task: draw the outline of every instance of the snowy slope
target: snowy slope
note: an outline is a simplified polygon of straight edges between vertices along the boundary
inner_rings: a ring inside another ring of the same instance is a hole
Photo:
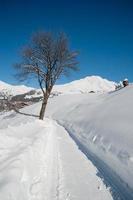
[[[56,85],[53,90],[53,91],[57,91],[62,93],[64,94],[69,93],[67,94],[72,93],[87,93],[91,91],[98,92],[104,92],[113,91],[115,88],[115,83],[111,81],[109,81],[98,76],[88,76],[88,77],[78,80],[70,82],[70,83],[62,85]]]
[[[132,85],[118,91],[107,94],[102,95],[94,94],[70,95],[72,96],[67,95],[54,98],[49,102],[47,116],[51,117],[57,120],[62,125],[72,134],[78,138],[87,148],[101,159],[125,182],[133,189],[133,139],[133,127],[132,129],[133,109],[132,103],[133,95],[133,87]]]
[[[87,194],[87,199],[97,199],[96,196],[101,200],[112,199],[108,190],[101,181],[96,175],[100,175],[111,189],[113,196],[115,200],[133,200],[133,194],[133,133],[132,129],[133,109],[132,105],[133,93],[133,85],[132,85],[117,91],[102,94],[96,93],[70,94],[55,96],[49,99],[49,103],[47,108],[46,115],[50,120],[45,121],[45,123],[37,121],[32,117],[11,113],[0,116],[0,148],[2,169],[0,174],[2,187],[0,194],[5,195],[10,188],[10,196],[13,195],[11,199],[17,199],[20,194],[24,194],[23,200],[39,198],[38,199],[42,200],[42,194],[48,197],[48,200],[53,199],[50,195],[52,189],[55,199],[78,199],[82,199],[80,195]],[[55,177],[48,176],[49,183],[52,177],[52,187],[49,191],[50,184],[45,189],[44,193],[40,192],[45,184],[45,176],[41,176],[41,181],[39,178],[41,173],[51,174],[54,169],[56,170]],[[23,112],[28,113],[35,114],[39,113],[40,106],[40,102],[22,110]],[[84,152],[100,171],[97,174],[95,166],[90,165],[88,160],[80,151]],[[83,185],[93,173],[93,179],[89,182],[89,186]],[[45,153],[45,146],[49,147],[46,152],[54,152],[56,154],[50,153],[53,157],[49,156],[49,153]],[[48,163],[54,163],[55,167],[47,171],[48,167],[53,165]],[[54,134],[54,140],[48,137],[49,133]],[[68,134],[75,140],[74,148],[69,144],[74,142]],[[14,195],[15,187],[18,187],[18,193]],[[96,198],[89,198],[90,194]],[[7,199],[9,197],[4,198],[1,195],[1,199]],[[90,193],[85,192],[90,188]],[[89,174],[87,175],[87,169],[89,169]],[[77,145],[82,150],[78,150]],[[51,142],[54,149],[50,146]],[[62,161],[60,166],[60,157]],[[47,170],[40,171],[45,168]],[[99,188],[101,192],[98,194]],[[56,193],[54,188],[57,188]],[[60,150],[58,152],[58,146]]]
[[[32,117],[26,117],[22,115],[11,113],[11,115],[1,116],[0,127],[0,167],[0,199],[3,200],[53,200],[86,200],[90,199],[101,200],[111,200],[113,199],[109,190],[104,184],[101,178],[98,177],[96,168],[77,147],[77,146],[67,133],[65,129],[52,120],[45,119],[45,123]],[[27,108],[27,111],[31,112],[31,108]]]
[[[13,95],[13,96],[21,94],[23,94],[30,91],[31,90],[33,90],[33,88],[25,86],[26,85],[11,85],[6,83],[2,81],[0,81],[0,91],[5,90],[11,92],[9,93]]]

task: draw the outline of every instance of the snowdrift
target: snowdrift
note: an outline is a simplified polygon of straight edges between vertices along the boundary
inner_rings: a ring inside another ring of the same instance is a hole
[[[47,116],[55,119],[67,129],[71,133],[75,135],[82,143],[86,145],[88,149],[98,156],[101,159],[125,182],[133,189],[133,139],[133,127],[132,129],[133,109],[132,103],[133,95],[133,87],[132,85],[118,91],[105,94],[101,95],[96,94],[68,95],[57,97],[50,100],[49,105],[47,111]]]

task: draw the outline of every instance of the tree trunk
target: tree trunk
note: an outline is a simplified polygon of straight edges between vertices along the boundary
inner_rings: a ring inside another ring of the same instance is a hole
[[[39,116],[40,121],[41,120],[43,120],[46,108],[47,104],[47,98],[45,99],[44,97],[42,104]]]

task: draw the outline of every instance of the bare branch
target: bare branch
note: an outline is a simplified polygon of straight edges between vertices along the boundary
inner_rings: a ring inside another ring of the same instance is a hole
[[[28,78],[33,77],[37,78],[40,87],[43,93],[43,102],[40,114],[40,119],[43,119],[44,114],[46,105],[47,105],[47,101],[49,97],[53,87],[57,80],[58,79],[63,75],[67,76],[70,75],[71,71],[77,71],[78,69],[77,64],[78,66],[77,57],[78,53],[76,51],[74,52],[69,49],[68,40],[64,33],[60,34],[56,37],[51,33],[49,32],[37,32],[33,37],[29,46],[25,47],[22,53],[22,57],[23,59],[22,63],[16,65],[15,67],[17,71],[17,77],[21,80],[25,80]]]

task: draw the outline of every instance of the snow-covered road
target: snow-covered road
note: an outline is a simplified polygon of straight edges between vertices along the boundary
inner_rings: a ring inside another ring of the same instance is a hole
[[[98,172],[96,168],[79,149],[76,144],[69,135],[66,130],[54,121],[48,119],[44,122],[36,120],[22,124],[17,124],[17,126],[10,126],[0,131],[0,164],[1,162],[0,171],[0,199],[5,200],[75,200],[109,200],[113,199],[110,192],[109,188],[106,188],[101,178],[97,174]]]

